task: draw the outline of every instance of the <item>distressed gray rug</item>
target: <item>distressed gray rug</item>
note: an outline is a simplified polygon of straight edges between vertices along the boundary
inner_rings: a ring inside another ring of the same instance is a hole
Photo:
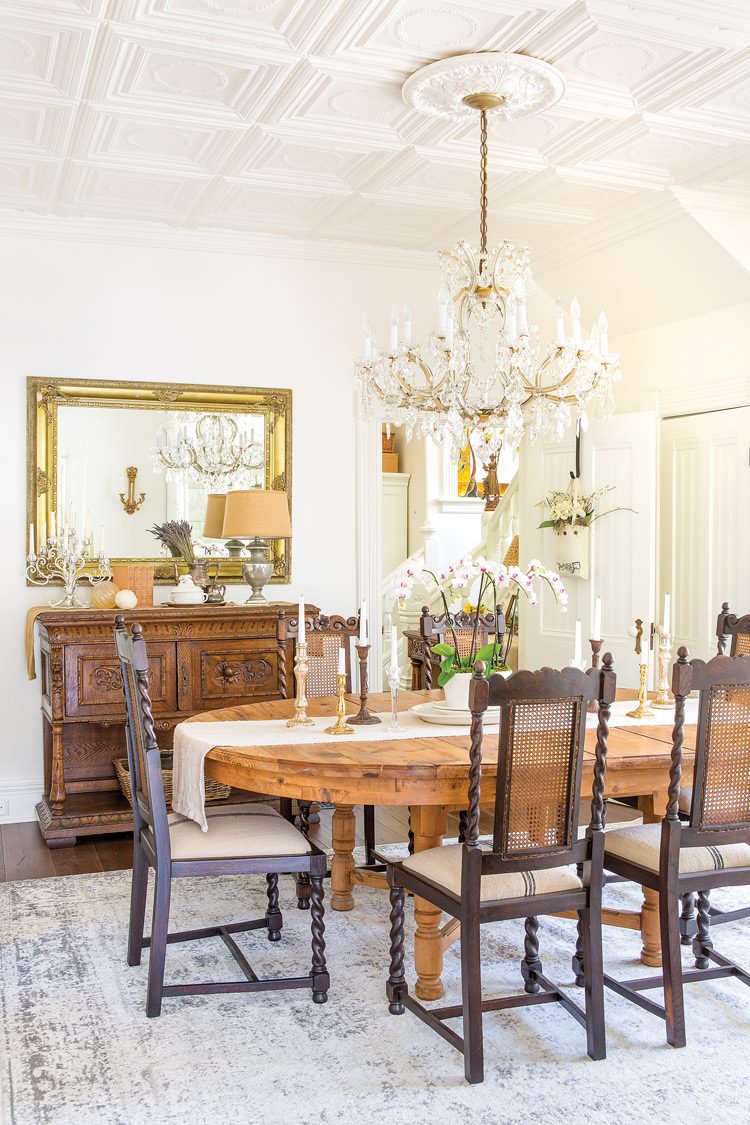
[[[613,1122],[694,1120],[703,1110],[725,1123],[750,1120],[750,990],[732,980],[687,986],[688,1048],[677,1051],[665,1045],[662,1022],[607,994],[608,1058],[598,1064],[586,1058],[584,1032],[557,1004],[485,1016],[486,1082],[473,1088],[464,1084],[461,1056],[410,1014],[390,1017],[383,995],[388,942],[386,894],[358,887],[354,912],[326,914],[331,989],[328,1005],[317,1007],[301,992],[165,1000],[161,1019],[145,1019],[146,965],[129,969],[124,963],[130,874],[121,872],[12,883],[1,886],[4,1120],[19,1125],[172,1125],[240,1125],[282,1121],[424,1123],[556,1122],[592,1118]],[[174,924],[182,928],[261,914],[265,906],[264,881],[244,877],[178,881],[174,896]],[[239,938],[257,970],[286,974],[309,964],[309,916],[295,909],[289,881],[281,890],[286,923],[282,942],[271,946],[260,932]],[[503,923],[484,928],[484,986],[486,996],[518,988],[523,924]],[[220,940],[168,948],[167,980],[225,978],[237,968]],[[539,933],[546,973],[569,985],[573,922],[545,918]],[[639,935],[606,928],[605,959],[609,969],[624,976],[638,972]],[[750,926],[737,922],[717,929],[716,945],[750,963]],[[446,955],[447,1002],[460,1000],[456,947]],[[608,888],[608,901],[633,906],[638,900],[628,887]],[[716,902],[743,904],[739,892],[725,892]]]

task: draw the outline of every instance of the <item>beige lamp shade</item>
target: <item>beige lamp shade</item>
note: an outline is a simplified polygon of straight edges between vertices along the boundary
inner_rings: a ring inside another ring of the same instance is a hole
[[[235,537],[286,538],[291,537],[291,525],[287,492],[282,491],[257,489],[232,491],[227,493],[222,534],[223,538]]]
[[[226,494],[208,494],[207,499],[203,531],[203,536],[214,539],[223,538],[223,529],[226,501]]]

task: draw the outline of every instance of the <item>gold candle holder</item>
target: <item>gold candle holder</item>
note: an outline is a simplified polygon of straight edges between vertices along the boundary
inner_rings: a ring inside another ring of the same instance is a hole
[[[299,639],[296,646],[295,659],[295,669],[296,691],[294,716],[287,721],[287,727],[314,726],[313,719],[308,717],[307,712],[308,701],[306,695],[306,684],[308,672],[307,640]]]
[[[345,699],[344,698],[346,687],[346,673],[337,675],[338,696],[337,709],[337,716],[336,723],[332,726],[325,729],[325,733],[334,735],[354,733],[354,728],[350,726],[346,723]]]
[[[654,712],[649,709],[646,705],[646,693],[647,695],[646,683],[648,672],[648,663],[640,663],[640,683],[638,699],[638,705],[636,709],[627,713],[627,716],[637,719],[653,716]]]
[[[658,659],[658,676],[657,693],[652,706],[661,709],[672,709],[674,705],[674,699],[671,695],[669,685],[669,668],[671,663],[672,647],[672,636],[668,633],[661,632],[659,636]]]
[[[360,694],[361,706],[357,715],[350,717],[349,722],[355,725],[372,725],[382,723],[380,717],[370,712],[367,707],[368,691],[368,657],[371,645],[367,644],[356,644],[356,650],[359,658],[360,674]]]

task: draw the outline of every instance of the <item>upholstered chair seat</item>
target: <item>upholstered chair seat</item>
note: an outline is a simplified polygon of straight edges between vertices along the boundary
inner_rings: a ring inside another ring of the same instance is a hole
[[[203,832],[197,822],[183,818],[178,823],[170,823],[169,830],[172,858],[176,860],[198,859],[203,860],[235,857],[307,855],[312,849],[304,835],[284,818],[266,806],[254,806],[252,812],[209,817],[207,832]],[[260,813],[255,811],[258,807],[266,809]]]
[[[480,891],[480,901],[485,902],[522,898],[582,888],[582,882],[577,876],[573,867],[563,867],[499,874],[489,874],[481,876]],[[461,895],[461,872],[463,845],[459,843],[429,849],[416,853],[403,862],[402,868],[418,875],[438,885],[460,900]],[[493,849],[488,845],[481,849],[490,853]]]
[[[659,871],[662,825],[658,823],[618,829],[606,833],[604,844],[605,857],[615,856],[653,872]],[[683,875],[750,866],[750,843],[734,843],[720,846],[681,848],[679,855],[679,874]]]

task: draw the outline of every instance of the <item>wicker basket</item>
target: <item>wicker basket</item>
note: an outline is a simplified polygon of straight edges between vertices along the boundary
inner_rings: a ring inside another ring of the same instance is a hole
[[[133,805],[133,794],[127,758],[116,758],[113,762],[116,775],[122,791],[131,806]],[[171,810],[173,787],[172,752],[162,752],[161,757],[164,792],[168,811]],[[224,800],[230,796],[231,787],[207,778],[205,782],[205,801],[212,801]]]

